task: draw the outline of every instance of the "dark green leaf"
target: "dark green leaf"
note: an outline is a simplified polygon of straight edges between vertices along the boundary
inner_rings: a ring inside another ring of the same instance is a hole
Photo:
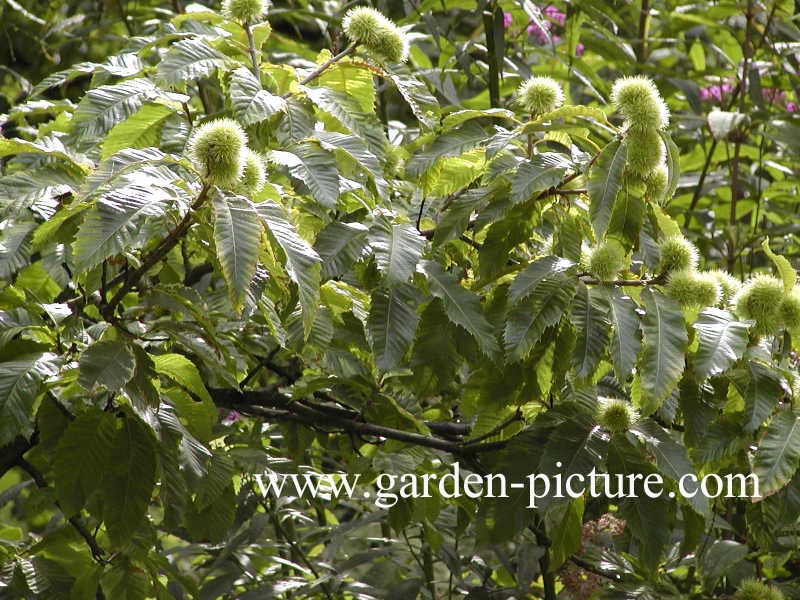
[[[598,239],[603,237],[610,221],[616,198],[621,188],[622,176],[627,159],[627,142],[615,139],[602,150],[591,170],[588,181],[587,189],[590,201],[590,216],[595,235]]]

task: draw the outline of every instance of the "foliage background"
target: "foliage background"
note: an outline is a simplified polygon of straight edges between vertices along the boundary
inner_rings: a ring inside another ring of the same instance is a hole
[[[797,5],[790,1],[552,3],[443,0],[375,4],[411,32],[409,65],[380,65],[364,57],[340,62],[302,90],[290,84],[345,44],[339,26],[347,6],[336,2],[276,2],[254,36],[260,65],[255,79],[244,29],[219,17],[219,7],[154,2],[5,0],[0,6],[0,162],[0,490],[0,594],[10,598],[450,598],[574,597],[715,598],[730,596],[746,576],[772,581],[793,598],[798,592],[797,516],[800,512],[796,361],[791,331],[757,339],[730,312],[684,312],[653,286],[600,286],[553,255],[579,263],[581,244],[600,237],[582,176],[561,189],[559,184],[614,140],[620,120],[606,104],[614,78],[638,72],[652,77],[670,106],[676,193],[665,209],[640,198],[630,199],[634,227],[614,230],[635,252],[627,278],[644,279],[657,265],[656,241],[678,227],[699,247],[706,268],[723,268],[742,279],[773,267],[765,247],[797,263],[798,50]],[[377,510],[372,502],[260,498],[249,474],[269,469],[281,472],[444,473],[455,459],[474,472],[504,472],[518,480],[559,460],[575,472],[661,472],[670,482],[684,473],[761,473],[769,496],[760,501],[579,500],[528,510],[523,502],[434,498]],[[202,186],[181,153],[191,125],[224,114],[246,124],[251,146],[269,157],[269,184],[257,198],[216,193],[193,213]],[[587,107],[530,128],[512,93],[531,74],[548,74],[563,83],[570,103]],[[596,427],[597,396],[631,399],[644,417],[629,433],[609,435]],[[661,380],[642,381],[631,372],[646,373],[669,331],[676,332]],[[160,242],[177,229],[176,244],[159,254]]]

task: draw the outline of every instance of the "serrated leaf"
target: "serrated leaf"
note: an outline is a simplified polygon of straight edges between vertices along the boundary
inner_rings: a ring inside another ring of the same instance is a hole
[[[469,120],[480,118],[496,118],[516,121],[516,116],[512,111],[500,108],[489,108],[491,109],[478,110],[474,109],[458,110],[449,114],[441,120],[442,132],[446,132]]]
[[[87,501],[99,486],[103,477],[115,432],[115,419],[113,415],[94,409],[77,416],[67,427],[56,448],[53,465],[55,477],[56,492],[65,515],[69,517],[77,513],[86,505]]]
[[[123,121],[115,125],[104,139],[101,154],[101,159],[105,160],[113,154],[127,148],[142,148],[158,146],[164,122],[175,113],[172,108],[163,104],[147,102],[138,111]]]
[[[161,93],[158,89],[150,80],[143,78],[129,79],[116,84],[102,86],[88,91],[79,104],[73,120],[73,134],[80,140],[94,140],[100,138],[116,125],[130,117],[148,100],[155,98]]]
[[[797,273],[788,260],[784,256],[776,255],[771,249],[769,245],[769,237],[762,241],[761,248],[774,264],[784,285],[785,292],[789,293],[797,282]]]
[[[426,128],[431,129],[436,125],[440,115],[441,109],[436,99],[429,91],[425,84],[414,78],[393,74],[389,74],[390,78],[395,85],[400,94],[408,104],[414,115]]]
[[[55,355],[50,353],[21,353],[11,361],[0,362],[0,447],[10,443],[18,434],[27,437],[31,435],[34,423],[33,410],[36,399],[41,391],[44,379],[55,374]]]
[[[241,196],[215,195],[212,200],[214,212],[214,238],[217,254],[228,288],[234,309],[238,312],[242,309],[248,289],[256,271],[258,256],[263,228],[258,214],[248,200]]]
[[[645,309],[645,314],[642,320],[642,329],[644,337],[643,352],[639,362],[639,369],[641,374],[642,404],[640,408],[645,415],[649,415],[659,408],[663,402],[675,388],[684,370],[685,355],[688,344],[688,338],[681,309],[677,303],[659,293],[646,289],[641,294]]]
[[[529,160],[521,163],[512,181],[511,194],[512,203],[520,203],[531,199],[533,195],[558,185],[571,165],[570,161],[560,153],[550,152],[545,152],[534,156]]]
[[[571,261],[557,256],[546,256],[536,260],[530,264],[515,277],[509,288],[508,299],[509,303],[513,305],[529,296],[543,280],[549,277],[553,277],[560,273],[566,272],[576,265]]]
[[[422,150],[415,153],[406,164],[406,172],[408,176],[421,178],[440,158],[458,156],[478,146],[487,138],[487,134],[477,123],[467,122],[463,127],[451,131],[446,134],[433,138],[433,141]]]
[[[154,366],[156,372],[171,379],[202,400],[208,402],[213,402],[205,386],[202,378],[196,366],[189,359],[184,356],[179,354],[170,353],[156,356],[150,356],[153,362]]]
[[[98,342],[90,346],[81,355],[79,365],[78,383],[87,390],[91,391],[97,386],[101,386],[113,392],[119,391],[132,378],[135,367],[135,357],[131,349],[124,342],[113,340]]]
[[[327,279],[343,275],[357,261],[361,259],[367,248],[367,237],[368,229],[362,224],[357,222],[349,223],[342,223],[334,220],[317,235],[315,247],[322,261],[322,278]]]
[[[753,472],[759,478],[759,494],[763,497],[773,494],[789,482],[795,473],[800,462],[800,417],[792,411],[783,411],[774,417],[768,426],[766,432],[755,453],[753,464]]]
[[[630,297],[625,295],[617,288],[605,288],[609,301],[609,316],[612,324],[610,352],[615,372],[620,381],[626,381],[632,372],[638,354],[641,347],[640,326],[639,319],[635,311],[636,305]]]
[[[152,597],[152,587],[150,579],[144,570],[125,561],[121,561],[104,571],[102,577],[102,588],[106,595],[117,600],[144,600]]]
[[[709,307],[702,311],[693,326],[697,330],[698,348],[694,358],[694,371],[699,381],[726,371],[730,366],[743,356],[749,342],[748,328],[746,324],[736,321],[729,312]]]
[[[607,316],[608,310],[605,299],[597,288],[587,288],[584,284],[579,284],[572,308],[572,322],[576,330],[576,340],[572,358],[572,367],[577,378],[582,379],[586,378],[593,374],[604,354],[608,342],[610,326]]]
[[[595,164],[591,169],[587,185],[587,190],[590,201],[590,216],[595,237],[599,239],[603,237],[610,220],[616,198],[621,188],[622,177],[627,158],[627,140],[620,141],[615,139],[603,148]]]
[[[127,543],[140,528],[144,522],[156,478],[156,446],[151,430],[138,419],[133,417],[128,417],[122,420],[122,427],[117,430],[110,449],[106,472],[103,478],[103,518],[108,535],[114,545],[119,546]]]
[[[362,168],[370,175],[375,183],[378,195],[382,196],[386,194],[387,183],[383,175],[381,163],[376,155],[371,152],[363,140],[355,135],[324,131],[326,132],[316,132],[315,136],[323,149],[330,151],[338,150],[348,155]]]
[[[620,242],[627,252],[638,245],[643,224],[645,209],[645,203],[631,186],[626,186],[617,196],[612,211],[606,234],[607,237],[614,238]]]
[[[76,267],[82,272],[92,268],[111,256],[140,247],[149,240],[143,236],[143,223],[149,217],[160,217],[165,215],[168,202],[173,199],[172,195],[161,187],[149,187],[133,184],[128,186],[110,191],[99,200],[87,213],[78,231],[74,245],[74,251]]]
[[[373,74],[364,64],[357,60],[344,59],[332,65],[322,73],[318,79],[319,84],[346,94],[357,100],[363,112],[374,111],[376,96]],[[322,50],[319,55],[317,61],[318,65],[327,61],[332,56],[328,50]]]
[[[292,224],[287,221],[280,206],[272,202],[267,201],[256,206],[258,213],[264,220],[268,230],[286,255],[286,268],[289,275],[298,286],[299,298],[303,313],[303,320],[305,335],[309,334],[317,309],[320,292],[321,270],[321,259],[314,249],[304,240],[298,234]]]
[[[461,327],[473,336],[484,354],[492,359],[499,353],[499,346],[492,326],[483,314],[479,297],[462,286],[456,277],[449,273],[444,271],[438,263],[425,260],[419,265],[427,277],[431,292],[436,297],[442,300],[448,319],[453,323]]]
[[[577,283],[575,278],[563,272],[557,272],[550,276],[540,279],[523,300],[515,304],[508,316],[504,332],[505,349],[510,363],[525,359],[540,339],[545,330],[558,322],[569,305],[576,290]]]
[[[214,49],[202,38],[180,40],[175,43],[158,65],[157,72],[159,78],[168,83],[177,83],[188,80],[208,77],[214,70],[225,66],[227,62],[227,57]]]
[[[415,310],[413,288],[407,284],[402,284],[386,289],[378,289],[372,293],[370,310],[367,322],[367,331],[372,349],[375,354],[376,364],[381,371],[388,371],[397,366],[413,341],[419,316]]]
[[[386,217],[380,217],[375,220],[368,237],[369,243],[375,254],[375,260],[378,268],[383,274],[388,285],[407,281],[414,272],[422,253],[424,239],[413,226],[407,223],[403,224],[392,223]]]
[[[482,148],[475,148],[458,156],[452,157],[443,157],[436,161],[433,166],[422,175],[422,185],[424,194],[434,196],[445,196],[456,192],[468,186],[484,173],[486,165],[485,152]]]
[[[75,192],[79,187],[81,180],[73,171],[61,167],[59,163],[38,168],[27,168],[0,178],[0,216],[13,216],[30,209],[50,218],[58,206],[57,196],[71,192]]]
[[[774,410],[781,398],[791,393],[785,383],[778,374],[762,364],[750,361],[744,369],[739,369],[731,373],[730,379],[744,400],[744,411],[747,421],[741,426],[745,432],[752,432],[758,429]]]
[[[287,111],[287,104],[284,99],[263,89],[260,83],[249,69],[240,67],[233,71],[231,76],[230,91],[231,106],[240,123],[248,125],[261,122],[279,113]]]
[[[310,100],[320,109],[337,119],[340,123],[363,140],[371,151],[377,156],[383,156],[388,142],[384,134],[382,125],[373,111],[363,111],[358,101],[345,93],[324,87],[304,87],[303,89]]]
[[[652,420],[646,419],[633,426],[631,432],[643,439],[649,450],[655,458],[658,469],[664,475],[677,483],[686,475],[693,475],[699,480],[696,469],[690,459],[685,447],[673,439],[669,432]],[[710,515],[708,498],[700,492],[696,483],[694,490],[691,486],[690,480],[685,480],[685,485],[688,492],[698,492],[692,498],[687,498],[688,502],[697,513],[705,517]]]
[[[310,142],[303,142],[291,147],[291,151],[271,150],[267,156],[270,161],[288,168],[291,175],[306,184],[315,200],[327,208],[335,208],[339,197],[339,178],[335,158],[331,153],[321,148],[318,143]]]

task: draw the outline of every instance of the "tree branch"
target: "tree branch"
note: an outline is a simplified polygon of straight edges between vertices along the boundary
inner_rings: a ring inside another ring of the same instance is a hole
[[[103,557],[105,553],[98,543],[94,536],[89,532],[80,520],[76,514],[67,519],[72,526],[86,542],[94,558],[99,564],[103,565],[107,562]],[[29,474],[39,488],[48,488],[47,483],[41,473],[29,462],[20,456],[15,463],[21,468]],[[56,505],[63,514],[64,512],[57,500]]]

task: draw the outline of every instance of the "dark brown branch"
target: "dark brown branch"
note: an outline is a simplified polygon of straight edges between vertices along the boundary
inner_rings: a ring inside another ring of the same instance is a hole
[[[296,422],[319,430],[340,431],[399,441],[447,452],[457,456],[469,455],[481,452],[500,449],[506,445],[505,441],[488,444],[479,444],[473,443],[468,446],[460,442],[439,437],[401,430],[364,421],[359,414],[332,406],[306,401],[293,401],[274,390],[243,391],[224,388],[211,388],[210,392],[216,405],[236,410],[243,413],[275,420]],[[459,424],[440,424],[434,426],[437,430],[450,432],[465,426]]]

